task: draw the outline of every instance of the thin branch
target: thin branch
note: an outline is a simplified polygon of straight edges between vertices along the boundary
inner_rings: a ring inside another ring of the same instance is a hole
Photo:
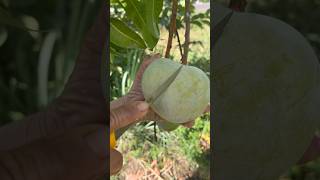
[[[247,0],[230,0],[229,7],[230,8],[235,11],[242,12],[244,12],[247,5]]]
[[[182,64],[187,64],[188,54],[189,50],[190,34],[190,0],[185,0],[185,21],[186,25],[185,34],[184,53],[181,62],[182,60]]]
[[[170,52],[172,45],[172,41],[173,35],[175,31],[176,27],[176,19],[177,11],[178,1],[176,0],[172,0],[172,11],[170,23],[169,32],[168,40],[165,54],[165,57],[168,58],[170,54]]]
[[[156,120],[154,123],[154,137],[156,143],[157,141],[157,137],[156,124]]]
[[[181,57],[183,57],[182,45],[181,44],[178,31],[176,28],[176,34],[179,47]]]

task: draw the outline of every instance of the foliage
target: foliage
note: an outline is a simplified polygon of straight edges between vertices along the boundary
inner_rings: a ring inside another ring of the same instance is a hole
[[[10,19],[3,16],[3,11],[1,11],[0,25],[0,52],[1,56],[0,77],[0,125],[16,120],[20,120],[25,116],[38,110],[48,103],[60,93],[72,69],[82,41],[84,34],[95,18],[99,8],[100,0],[79,0],[75,1],[53,0],[44,1],[38,0],[10,1],[4,0],[0,2],[1,9],[6,9],[11,15]],[[24,31],[24,27],[31,29],[45,31]],[[23,26],[17,24],[17,22],[22,22]],[[4,18],[7,22],[2,21]]]
[[[197,12],[195,6],[196,0],[191,0],[190,8],[190,12],[192,15],[190,22],[192,24],[200,27],[201,29],[205,25],[211,26],[210,25],[210,9],[209,9],[204,12]],[[171,11],[172,11],[171,4],[172,0],[165,0],[164,3],[165,3],[163,11],[161,15],[160,24],[168,29],[169,29],[168,25],[170,21]],[[177,17],[176,22],[176,26],[178,30],[184,28],[184,21],[185,11],[184,0],[178,0]]]
[[[209,179],[209,163],[210,149],[206,149],[210,145],[204,143],[210,141],[210,137],[209,133],[210,127],[209,116],[207,115],[197,119],[195,126],[191,129],[180,127],[176,130],[170,133],[161,131],[157,127],[157,141],[155,141],[154,135],[153,122],[147,123],[141,123],[129,129],[118,141],[118,149],[124,154],[124,167],[118,176],[111,177],[114,179],[122,179],[127,175],[135,171],[131,169],[137,166],[146,172],[153,162],[157,162],[157,167],[159,170],[167,168],[171,161],[177,164],[173,167],[181,175],[191,176],[195,178]],[[141,57],[144,53],[143,50],[135,50],[131,49],[113,59],[110,65],[112,69],[111,72],[114,73],[110,79],[113,82],[119,82],[111,84],[110,91],[114,99],[125,94],[131,85],[134,78],[135,72],[130,64],[141,64]],[[201,28],[194,25],[191,29],[191,39],[203,43],[193,44],[190,47],[190,65],[194,65],[202,69],[209,74],[209,33],[209,27]],[[160,39],[155,49],[159,52],[166,47],[166,43],[167,31],[165,27],[160,27]],[[177,59],[179,58],[179,51],[177,45],[177,41],[173,43],[172,55]],[[134,162],[139,161],[145,162],[144,169]],[[133,56],[134,51],[139,52],[139,56]],[[124,86],[120,86],[123,81],[129,82]],[[194,152],[189,150],[194,148]]]
[[[125,164],[129,164],[120,173],[117,177],[125,177],[127,173],[130,173],[130,164],[133,158],[142,160],[150,164],[157,161],[157,167],[160,171],[168,166],[168,162],[178,162],[183,159],[186,163],[182,164],[177,164],[172,168],[177,171],[181,170],[180,175],[187,175],[189,172],[193,178],[204,179],[209,179],[209,167],[210,151],[209,147],[210,143],[210,138],[206,138],[210,132],[210,123],[209,116],[207,115],[197,119],[193,128],[188,129],[181,127],[169,133],[158,129],[156,130],[161,132],[158,135],[158,141],[155,142],[153,132],[153,128],[152,123],[149,123],[144,126],[136,126],[127,131],[120,139],[118,149],[125,154],[124,155]],[[183,173],[182,169],[186,170]]]
[[[162,0],[140,0],[142,1],[134,0],[117,0],[114,6],[111,6],[112,10],[111,26],[110,37],[111,45],[111,49],[116,50],[120,48],[130,49],[131,48],[137,48],[144,49],[147,47],[152,50],[157,43],[159,39],[159,29],[158,25],[159,21],[159,16],[162,10],[163,2]],[[120,16],[114,12],[119,12],[120,7],[123,10]]]

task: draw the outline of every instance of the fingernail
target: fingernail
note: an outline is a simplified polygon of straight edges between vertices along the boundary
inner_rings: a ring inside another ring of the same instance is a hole
[[[106,158],[107,156],[107,147],[109,147],[107,144],[107,136],[106,131],[104,128],[100,128],[95,131],[89,134],[85,137],[85,139],[89,146],[94,152],[96,154],[101,158]]]
[[[149,107],[148,103],[144,102],[140,102],[137,106],[138,110],[142,112],[146,111]]]

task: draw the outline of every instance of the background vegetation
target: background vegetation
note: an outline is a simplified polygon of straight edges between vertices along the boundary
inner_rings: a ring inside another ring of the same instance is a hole
[[[0,8],[7,8],[16,17],[22,20],[29,27],[36,29],[44,29],[50,32],[27,32],[0,24],[0,125],[19,120],[28,115],[39,110],[59,94],[73,66],[84,33],[91,23],[97,11],[97,0],[0,0]],[[207,114],[197,120],[193,129],[180,128],[171,133],[158,133],[158,142],[153,141],[153,130],[148,123],[130,129],[119,142],[119,148],[125,155],[126,165],[119,176],[138,174],[140,170],[159,171],[165,176],[170,171],[184,177],[207,178],[209,163],[208,134],[210,126]],[[248,11],[274,16],[290,24],[300,31],[310,42],[320,58],[320,7],[320,0],[249,0]],[[112,62],[111,67],[112,90],[110,95],[112,99],[119,97],[126,93],[131,84],[144,52],[139,50],[134,51],[128,50],[122,57],[118,57]],[[190,63],[196,65],[209,73],[208,63],[209,59],[209,28],[204,20],[201,27],[194,22],[191,31],[191,40],[194,41],[189,56]],[[320,161],[315,161],[304,166],[294,167],[281,179],[294,180],[319,179],[320,171]],[[160,24],[162,24],[160,42],[155,51],[162,52],[166,45],[167,33],[166,29],[169,19],[170,12],[169,1],[165,1],[165,9],[161,16]],[[180,59],[179,50],[176,43],[172,51],[172,56],[176,59]],[[183,43],[183,27],[181,22],[180,36]],[[227,4],[228,0],[216,0],[216,2]],[[174,172],[171,167],[176,167]],[[183,17],[182,11],[179,17]],[[180,4],[183,9],[182,0]]]
[[[0,125],[19,120],[25,116],[37,111],[49,102],[60,93],[73,67],[74,62],[79,50],[79,46],[86,31],[93,21],[98,10],[99,0],[74,0],[70,1],[60,0],[0,0],[0,8],[9,11],[13,17],[22,21],[24,25],[32,29],[39,30],[45,30],[48,32],[29,32],[10,26],[5,26],[1,23],[7,18],[1,13],[0,34]]]
[[[147,123],[141,123],[129,129],[118,141],[118,150],[124,154],[124,167],[117,176],[113,176],[112,179],[133,179],[139,177],[143,179],[185,179],[189,178],[200,179],[209,179],[210,139],[210,127],[209,114],[197,119],[194,128],[188,129],[181,127],[170,133],[162,131],[157,127],[157,142],[155,138],[153,122]],[[111,83],[110,89],[111,99],[115,99],[126,94],[132,85],[137,70],[142,61],[144,55],[150,52],[149,50],[129,49],[116,49],[122,53],[113,53],[112,56],[110,77]],[[189,64],[194,65],[204,70],[209,75],[209,52],[210,44],[209,11],[200,11],[194,6],[197,1],[192,1],[192,9],[190,37],[191,41],[189,56]],[[171,1],[167,0],[163,4],[163,9],[160,15],[159,23],[160,35],[159,40],[153,51],[164,55],[168,37],[168,29],[170,21],[171,11]],[[135,30],[144,37],[143,32],[132,23],[123,9],[117,2],[112,7],[111,16],[119,18],[131,28]],[[185,28],[183,20],[184,16],[184,0],[180,0],[178,4],[177,19],[177,26],[181,43],[184,43],[184,32]],[[177,38],[174,37],[171,52],[171,58],[178,62],[181,58]]]

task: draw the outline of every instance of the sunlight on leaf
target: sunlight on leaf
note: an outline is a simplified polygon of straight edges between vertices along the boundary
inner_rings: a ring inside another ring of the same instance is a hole
[[[143,49],[147,47],[141,37],[124,23],[121,21],[115,18],[111,18],[110,31],[110,38],[111,42],[115,44],[120,47],[125,48],[139,48]]]

